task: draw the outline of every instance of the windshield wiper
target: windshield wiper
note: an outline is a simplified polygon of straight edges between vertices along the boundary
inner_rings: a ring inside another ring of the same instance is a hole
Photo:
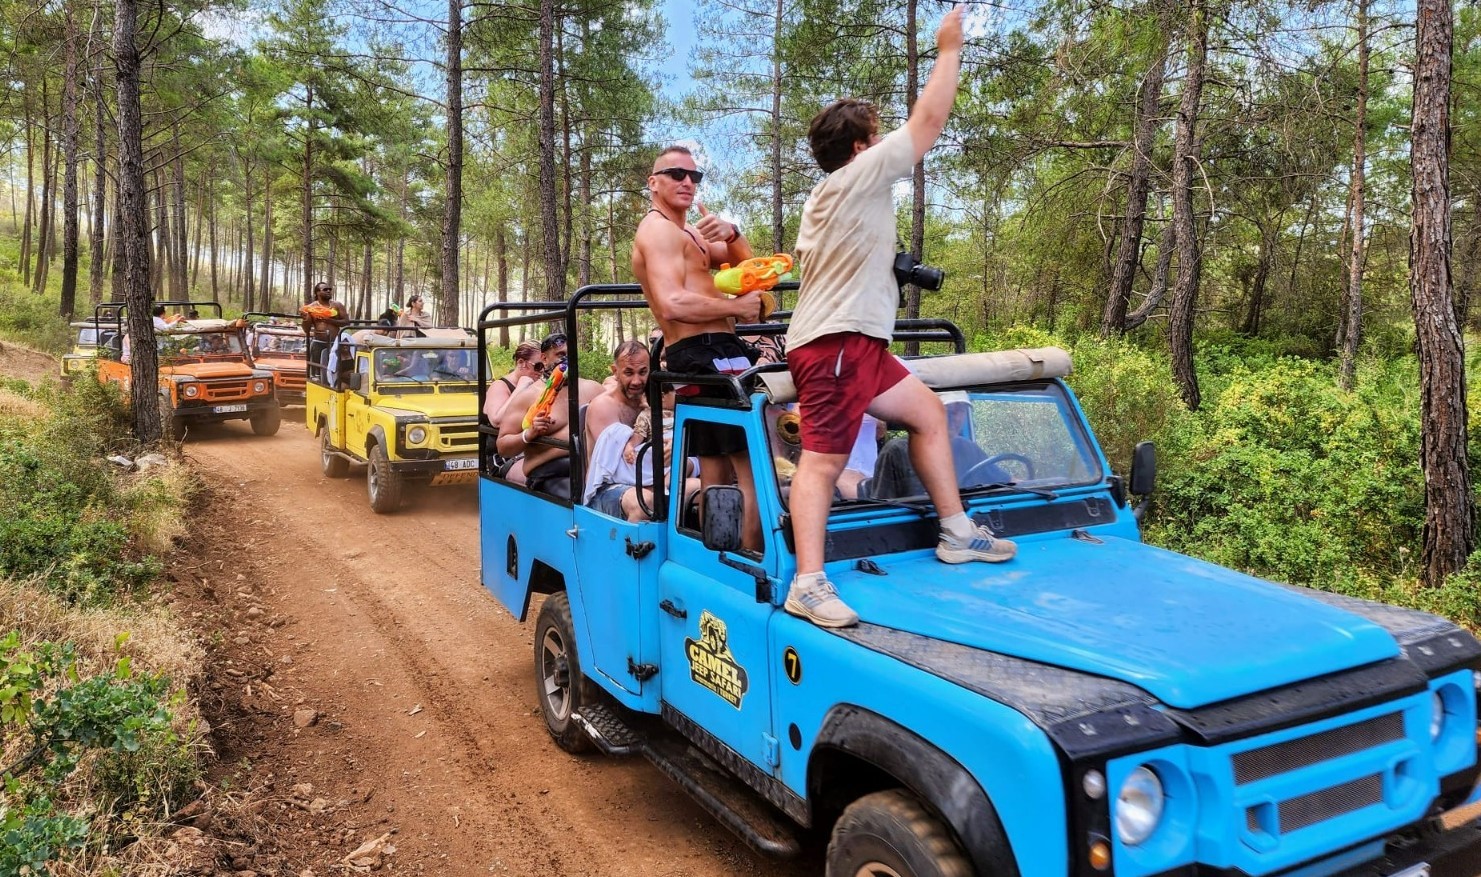
[[[1016,482],[993,482],[961,488],[962,493],[969,492],[982,491],[987,492],[1006,491],[1027,492],[1048,500],[1057,499],[1057,494],[1051,490],[1023,485]]]

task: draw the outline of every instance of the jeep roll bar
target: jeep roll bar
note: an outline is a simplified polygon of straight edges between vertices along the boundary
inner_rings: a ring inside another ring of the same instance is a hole
[[[330,343],[331,345],[339,343],[339,332],[372,329],[382,334],[420,332],[422,327],[408,326],[387,326],[375,320],[346,320]],[[325,380],[324,372],[325,366],[306,354],[305,368],[306,379],[321,386],[332,387],[331,383]],[[287,315],[302,323],[303,319],[302,315]]]
[[[638,284],[594,284],[579,288],[567,301],[490,302],[481,311],[476,325],[480,350],[477,390],[480,404],[478,418],[480,474],[492,471],[483,464],[496,455],[497,425],[489,423],[481,405],[487,394],[490,376],[487,355],[489,330],[561,321],[568,340],[568,372],[580,382],[578,317],[582,311],[617,310],[648,308]],[[653,412],[662,410],[662,385],[677,383],[728,387],[734,398],[701,400],[696,403],[750,409],[750,395],[759,374],[787,369],[784,362],[759,364],[738,375],[691,375],[651,370],[647,387],[648,404]],[[943,319],[899,319],[895,325],[894,340],[951,343],[956,353],[966,352],[965,336],[953,322]],[[572,503],[578,503],[585,484],[585,450],[581,445],[583,437],[578,434],[569,442]],[[667,508],[664,479],[666,462],[659,449],[652,468],[653,507],[651,516],[656,522],[665,520]],[[781,320],[791,316],[791,310],[774,312],[767,323],[736,325],[736,334],[752,337],[773,337],[785,335],[788,326]],[[579,391],[567,393],[568,430],[579,429]],[[658,363],[664,343],[659,338],[650,349],[651,363]],[[774,288],[779,293],[796,290],[800,285],[795,281],[785,281]],[[596,296],[620,296],[624,298],[598,300]],[[491,317],[495,313],[515,315]]]

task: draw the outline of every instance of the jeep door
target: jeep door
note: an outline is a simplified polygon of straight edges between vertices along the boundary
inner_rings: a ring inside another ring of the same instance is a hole
[[[645,694],[644,682],[658,666],[656,605],[657,571],[663,555],[664,525],[657,523],[629,523],[583,505],[573,507],[575,560],[579,574],[577,587],[569,589],[574,618],[585,620],[591,644],[584,655],[590,675],[604,679],[604,685],[616,695],[616,688],[635,696]],[[657,705],[657,696],[649,696],[643,706],[650,711]],[[657,682],[649,682],[646,687],[651,693]]]
[[[370,355],[356,355],[356,369],[360,374],[359,389],[336,394],[343,401],[344,411],[342,416],[344,432],[340,438],[345,449],[363,459],[367,458],[367,436],[372,425],[370,394],[372,390],[371,376],[369,372]],[[395,436],[388,436],[391,441]]]
[[[671,497],[668,562],[660,569],[658,582],[661,693],[669,720],[702,744],[710,736],[770,774],[775,774],[778,754],[773,729],[768,654],[769,621],[775,610],[768,597],[773,583],[762,568],[765,558],[747,552],[724,556],[745,569],[722,562],[722,553],[704,547],[693,510],[679,495]],[[743,426],[754,412],[679,405],[676,447],[691,448],[691,429],[701,419]],[[766,471],[753,441],[749,450],[753,471]],[[776,552],[776,545],[768,544],[764,552]],[[758,595],[758,573],[764,585]]]

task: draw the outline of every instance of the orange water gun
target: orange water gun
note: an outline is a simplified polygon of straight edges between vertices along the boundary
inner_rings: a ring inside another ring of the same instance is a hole
[[[794,260],[790,254],[778,253],[771,256],[763,256],[747,259],[734,266],[725,262],[714,276],[715,287],[726,294],[738,295],[771,289],[793,269]]]
[[[316,303],[310,303],[300,308],[300,314],[308,319],[315,320],[329,320],[334,318],[336,314],[336,309],[328,306]]]
[[[529,430],[537,417],[548,416],[552,409],[558,394],[565,382],[567,367],[567,362],[563,359],[552,371],[546,379],[544,388],[537,399],[526,412],[521,425],[524,430]]]

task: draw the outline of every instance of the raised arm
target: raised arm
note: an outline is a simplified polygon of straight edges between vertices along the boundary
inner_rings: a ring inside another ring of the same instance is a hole
[[[920,93],[905,126],[910,133],[915,152],[915,158],[918,163],[933,146],[943,131],[954,103],[960,77],[963,6],[957,5],[944,18],[937,32],[938,57],[926,84]]]

